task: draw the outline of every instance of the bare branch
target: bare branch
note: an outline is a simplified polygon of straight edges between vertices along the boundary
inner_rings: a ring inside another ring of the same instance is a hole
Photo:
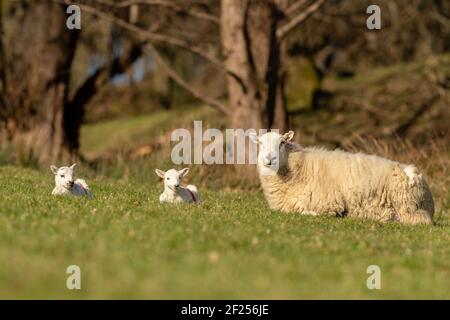
[[[309,1],[307,0],[298,0],[292,4],[286,9],[284,13],[286,16],[290,16],[291,15],[304,6]]]
[[[324,4],[325,0],[317,0],[309,6],[303,11],[296,16],[294,17],[288,22],[277,30],[277,38],[281,40],[282,39],[288,35],[292,30],[303,22],[308,18],[315,12]]]
[[[206,96],[201,93],[196,89],[190,85],[183,79],[179,76],[175,70],[169,66],[169,64],[165,62],[161,55],[155,47],[150,44],[148,44],[144,47],[144,51],[150,51],[158,63],[162,66],[169,76],[171,78],[179,85],[183,88],[189,92],[196,98],[211,106],[226,115],[229,115],[229,111],[226,106],[219,101],[215,99]]]
[[[76,92],[71,100],[71,105],[75,106],[75,108],[82,107],[87,104],[92,97],[97,93],[100,88],[109,82],[115,75],[123,73],[130,67],[141,57],[142,51],[141,44],[132,44],[126,55],[118,57],[113,60],[109,63],[103,66],[86,79]]]
[[[6,102],[5,104],[6,81],[6,77],[5,66],[6,64],[4,56],[5,54],[4,47],[4,42],[3,21],[3,15],[1,3],[0,1],[0,120],[2,117],[3,109],[4,109]]]
[[[134,64],[137,59],[141,56],[142,52],[141,44],[137,44],[133,43],[127,53],[116,58],[109,63],[100,68],[85,80],[82,85],[78,88],[73,97],[65,106],[64,114],[66,131],[68,142],[73,149],[78,150],[79,148],[79,142],[78,138],[79,132],[79,125],[82,121],[86,110],[86,106],[90,101],[99,91],[103,87],[116,75],[125,72],[128,68]]]
[[[409,120],[402,124],[397,127],[394,131],[394,133],[400,137],[404,138],[410,129],[410,128],[414,126],[420,118],[423,115],[432,108],[439,99],[441,97],[439,94],[435,94],[434,96],[424,103],[421,106],[413,115]]]
[[[108,0],[97,0],[98,3],[118,8],[122,8],[127,7],[134,5],[143,5],[160,6],[168,8],[182,14],[186,14],[196,18],[212,22],[219,25],[220,21],[219,18],[214,15],[204,12],[199,11],[191,8],[185,8],[176,3],[171,2],[162,0],[127,0],[119,2]]]
[[[217,67],[223,68],[223,63],[214,56],[207,53],[201,48],[191,44],[183,40],[167,35],[152,32],[141,28],[115,16],[110,14],[105,13],[98,9],[88,5],[80,4],[76,4],[84,11],[96,15],[136,34],[147,40],[157,42],[170,44],[185,49],[194,53],[208,61],[213,64],[219,66]],[[56,0],[67,5],[75,3],[73,1],[67,0]]]
[[[244,81],[236,73],[231,70],[228,70],[220,60],[213,55],[207,53],[201,48],[182,40],[170,36],[152,32],[141,28],[113,15],[105,13],[100,10],[90,6],[82,4],[78,4],[82,10],[109,21],[125,29],[135,33],[145,39],[150,41],[170,44],[184,49],[198,55],[222,70],[227,74],[235,78],[242,87],[245,92],[246,88]],[[70,4],[75,2],[69,0],[56,0],[65,4]],[[107,0],[99,0],[102,1],[109,1]]]

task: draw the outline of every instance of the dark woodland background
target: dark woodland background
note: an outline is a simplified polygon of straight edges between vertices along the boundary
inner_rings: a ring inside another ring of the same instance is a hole
[[[352,1],[348,0],[156,0],[38,1],[2,0],[0,18],[0,134],[3,163],[17,162],[27,165],[38,165],[79,159],[95,166],[105,161],[120,161],[157,156],[172,130],[178,127],[192,127],[192,119],[203,119],[207,126],[225,128],[275,128],[296,130],[298,141],[306,145],[315,144],[388,154],[393,150],[402,155],[407,147],[432,158],[437,151],[446,160],[448,153],[450,115],[448,94],[450,86],[450,2],[443,0]],[[174,121],[154,119],[146,124],[146,133],[126,145],[113,140],[116,129],[91,131],[96,134],[83,140],[83,128],[113,121],[141,118],[162,113]],[[366,28],[367,8],[372,3],[381,7],[382,30],[371,31]],[[68,30],[66,7],[73,2],[81,7],[81,30]],[[85,149],[93,139],[112,146],[101,150]]]

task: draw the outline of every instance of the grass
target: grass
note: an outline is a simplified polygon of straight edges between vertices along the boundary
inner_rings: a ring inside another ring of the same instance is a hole
[[[50,195],[53,183],[51,175],[47,172],[2,165],[0,169],[0,259],[0,298],[267,298],[450,298],[450,222],[449,215],[439,215],[438,226],[406,226],[394,223],[380,224],[368,221],[301,216],[296,214],[283,214],[269,210],[260,191],[246,192],[203,190],[204,203],[200,206],[184,205],[161,205],[157,200],[162,187],[155,178],[142,185],[131,181],[98,177],[90,181],[96,197],[91,200],[72,198],[55,198]],[[80,266],[82,274],[82,290],[66,290],[66,267],[73,264]],[[373,264],[379,265],[382,273],[382,290],[368,290],[366,286],[366,268]]]
[[[85,155],[89,158],[94,158],[109,152],[116,152],[121,150],[134,148],[146,143],[150,140],[170,132],[176,128],[184,127],[192,124],[194,120],[204,120],[209,121],[218,117],[210,107],[197,105],[173,110],[158,110],[151,113],[137,116],[124,117],[85,125],[82,127],[80,140],[81,144],[81,153]]]
[[[194,120],[204,120],[204,129],[211,127],[224,128],[223,118],[208,107],[192,107],[175,112],[160,110],[150,114],[105,121],[82,126],[81,153],[86,159],[98,161],[91,169],[86,163],[80,166],[80,176],[87,179],[95,195],[94,199],[55,198],[50,195],[54,183],[50,172],[8,165],[9,157],[0,153],[0,259],[0,298],[173,298],[226,298],[245,299],[274,298],[303,299],[311,298],[370,299],[389,298],[450,299],[450,152],[448,140],[429,140],[426,145],[419,146],[390,139],[380,141],[366,137],[349,141],[342,139],[341,144],[345,150],[373,153],[403,162],[417,164],[426,174],[436,201],[438,226],[407,226],[394,223],[381,224],[369,221],[283,214],[269,210],[250,170],[237,170],[230,166],[192,166],[188,179],[200,187],[204,201],[200,206],[186,205],[160,205],[158,199],[162,188],[153,171],[156,167],[167,169],[174,166],[170,161],[170,144],[164,144],[144,157],[132,158],[128,154],[179,127],[190,128]],[[74,264],[80,266],[82,274],[82,291],[66,289],[67,267]],[[381,267],[381,290],[370,290],[366,287],[367,267],[374,264]],[[338,128],[342,135],[342,125],[331,125],[317,113],[310,124],[322,130],[327,127]],[[307,138],[315,135],[302,131],[299,142],[305,145],[314,144]],[[381,73],[375,79],[390,75]],[[320,135],[335,135],[323,131]]]
[[[449,72],[450,54],[442,54],[444,55],[431,56],[427,59],[417,62],[403,63],[393,64],[388,66],[368,69],[358,73],[357,77],[351,77],[347,79],[343,78],[329,77],[325,79],[324,87],[328,90],[356,90],[367,87],[371,85],[375,85],[380,82],[385,82],[390,78],[397,77],[401,74],[415,73],[422,74],[430,73],[433,68],[439,68],[441,73]]]

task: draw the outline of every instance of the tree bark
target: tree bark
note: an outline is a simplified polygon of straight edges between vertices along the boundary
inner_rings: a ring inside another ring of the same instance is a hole
[[[79,31],[66,29],[66,22],[67,16],[63,5],[46,1],[35,3],[23,5],[24,15],[20,18],[12,17],[18,22],[12,36],[14,40],[14,46],[8,54],[7,62],[8,66],[7,97],[7,109],[2,119],[7,125],[8,134],[14,145],[18,145],[26,151],[29,157],[35,158],[39,163],[47,163],[71,156],[68,146],[68,141],[64,128],[64,110],[67,100],[71,66],[75,51]]]
[[[286,101],[284,95],[284,73],[282,64],[286,55],[286,51],[283,44],[278,41],[276,34],[277,27],[281,17],[280,7],[288,3],[284,0],[269,1],[247,0],[221,0],[221,39],[226,68],[234,73],[241,81],[234,76],[227,75],[227,82],[229,98],[229,106],[231,110],[231,125],[235,128],[252,128],[256,129],[265,128],[274,128],[284,131],[287,126]]]
[[[85,80],[83,84],[78,89],[71,100],[66,102],[64,110],[64,129],[66,140],[65,146],[71,155],[78,155],[80,145],[79,141],[80,135],[80,130],[85,113],[86,106],[102,87],[106,85],[112,77],[118,74],[123,73],[142,55],[142,48],[141,44],[134,40],[132,35],[127,35],[127,40],[123,40],[122,54],[114,59],[109,63],[100,68],[93,74]]]
[[[4,41],[3,18],[3,7],[0,1],[0,119],[3,119],[2,115],[4,114],[5,110],[6,81],[5,64],[5,50]],[[1,133],[2,129],[0,126],[0,131]],[[2,125],[1,121],[0,125]]]

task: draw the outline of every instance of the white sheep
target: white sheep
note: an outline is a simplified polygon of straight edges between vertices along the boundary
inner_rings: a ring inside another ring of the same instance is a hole
[[[344,216],[366,218],[382,221],[398,221],[411,224],[433,224],[434,204],[431,192],[423,176],[415,166],[403,164],[376,156],[359,153],[354,154],[338,150],[331,151],[320,148],[304,148],[292,142],[294,133],[291,131],[283,135],[273,132],[266,133],[259,138],[255,135],[250,135],[250,139],[259,144],[258,163],[258,170],[262,187],[269,206],[273,209],[285,212],[298,212],[303,214],[318,215]]]
[[[58,195],[81,196],[85,196],[92,197],[92,193],[85,180],[81,179],[75,179],[75,168],[76,164],[72,164],[70,167],[64,166],[59,168],[53,165],[50,166],[51,170],[55,176],[55,187],[52,192],[52,195]]]
[[[193,185],[187,185],[186,187],[182,187],[180,183],[183,177],[186,176],[189,171],[188,167],[183,169],[179,171],[172,169],[165,172],[156,168],[155,173],[164,180],[164,192],[160,196],[160,203],[179,203],[183,202],[192,203],[197,203],[201,200],[197,188]]]

